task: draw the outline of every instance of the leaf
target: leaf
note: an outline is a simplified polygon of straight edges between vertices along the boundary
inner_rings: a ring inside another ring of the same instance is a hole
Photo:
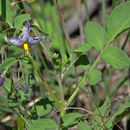
[[[77,66],[82,65],[88,65],[89,63],[89,61],[86,55],[84,54],[85,55],[81,55],[77,61],[76,61],[74,65],[77,67]]]
[[[63,123],[64,121],[63,126],[65,126],[65,127],[76,124],[78,121],[77,120],[82,117],[83,117],[83,115],[79,113],[68,113],[70,114],[66,114],[63,118]]]
[[[11,112],[10,107],[9,109],[8,98],[4,96],[1,94],[0,95],[0,111],[7,112]]]
[[[24,50],[15,46],[10,46],[8,49],[8,55],[12,57],[17,57],[21,56],[24,52]]]
[[[52,43],[50,38],[49,35],[41,31],[37,26],[33,25],[31,25],[31,28],[35,35],[37,35],[39,37],[43,37],[45,38],[41,41],[41,45],[44,50],[45,50],[49,57],[52,57],[52,53],[50,49],[51,45],[51,43]]]
[[[57,130],[58,128],[57,124],[52,120],[51,119],[47,119],[43,118],[45,119],[41,119],[34,121],[33,120],[33,125],[32,125],[27,129],[30,130]]]
[[[114,7],[118,6],[120,4],[120,0],[113,0],[112,5]]]
[[[1,21],[5,21],[11,26],[9,27],[13,27],[12,24],[12,14],[13,16],[12,12],[12,8],[10,3],[9,0],[0,0],[0,19]]]
[[[84,70],[85,70],[86,75],[88,72],[89,67],[90,69],[90,64],[86,65],[79,65],[78,68],[80,68]]]
[[[4,96],[1,94],[0,95],[0,107],[3,107],[8,106],[8,99]]]
[[[12,92],[11,87],[11,83],[10,79],[6,77],[5,80],[4,85],[3,83],[3,87],[8,95],[9,94]]]
[[[22,118],[20,118],[22,117],[18,115],[17,120],[17,124],[18,130],[24,130],[24,122]]]
[[[130,2],[126,2],[122,4],[121,4],[115,8],[114,9],[108,19],[107,30],[107,37],[109,41],[110,42],[111,42],[115,39],[117,35],[121,33],[123,31],[129,28],[130,26],[130,15],[128,15],[128,12],[130,12]]]
[[[109,97],[106,97],[106,98],[102,106],[96,109],[96,111],[94,112],[96,116],[94,116],[94,128],[101,129],[101,127],[104,128],[103,123],[104,122],[105,127],[110,130],[111,130],[112,124],[113,123],[106,118],[104,117],[108,117],[111,105]],[[102,116],[105,118],[100,117]]]
[[[127,103],[121,106],[112,117],[111,120],[113,120],[118,116],[122,114],[127,108],[130,108],[130,102],[127,102]]]
[[[88,84],[92,85],[96,85],[101,79],[101,72],[98,70],[95,69],[88,72]]]
[[[78,48],[74,50],[72,50],[72,52],[77,53],[82,53],[86,52],[90,50],[92,46],[91,44],[84,44]]]
[[[85,30],[86,32],[86,37],[89,44],[93,44],[92,45],[96,50],[101,51],[105,44],[107,38],[106,37],[106,31],[105,30],[100,24],[92,22],[88,22]]]
[[[16,28],[21,29],[23,25],[23,22],[25,22],[29,16],[29,14],[20,14],[22,15],[18,15],[15,19],[14,21],[15,25]]]
[[[9,104],[9,107],[14,108],[18,107],[18,106],[22,103],[14,99],[10,99],[8,100]]]
[[[82,121],[83,122],[79,122],[77,126],[78,130],[92,130],[92,128],[88,125],[86,124],[88,123],[86,123]]]
[[[37,112],[38,117],[39,116],[43,116],[46,115],[51,111],[53,106],[54,106],[53,101],[52,102],[49,98],[45,98],[43,99],[42,99],[35,104],[35,108]]]
[[[109,64],[115,69],[122,69],[126,68],[130,66],[130,60],[127,55],[126,53],[125,53],[119,48],[113,46],[113,47],[108,48],[104,53],[102,56],[103,60],[108,64]]]
[[[18,60],[15,58],[9,58],[5,60],[0,64],[0,69],[4,69],[8,67],[8,68],[15,64]]]

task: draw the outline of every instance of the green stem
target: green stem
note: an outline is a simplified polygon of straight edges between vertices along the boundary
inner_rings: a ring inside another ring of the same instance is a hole
[[[90,71],[94,69],[99,61],[101,57],[104,52],[104,50],[102,50],[97,58],[93,64],[90,69]]]
[[[72,61],[70,65],[66,68],[65,72],[63,74],[62,79],[63,81],[65,77],[68,73],[71,68],[78,59],[82,54],[79,55],[79,56],[74,59],[74,61]]]
[[[106,23],[105,19],[106,21],[106,5],[105,0],[102,0],[102,20],[104,27]]]
[[[79,91],[80,89],[80,84],[82,84],[86,81],[87,77],[87,75],[84,75],[83,79],[81,80],[78,86],[73,93],[69,99],[67,103],[67,106],[69,106],[72,101],[75,97]],[[95,68],[101,57],[104,52],[109,46],[111,42],[110,40],[104,49],[103,48],[99,55],[95,61],[92,65],[89,71],[93,70]]]
[[[84,0],[84,1],[86,12],[87,21],[90,21],[89,12],[88,11],[88,7],[87,0]]]
[[[80,84],[84,83],[87,77],[87,75],[85,75],[75,90],[69,99],[67,103],[66,107],[68,107],[77,94],[79,92],[80,88]]]
[[[64,97],[64,93],[62,83],[62,79],[60,78],[59,77],[58,82],[60,90],[60,97],[62,101],[62,106],[66,105],[65,104]]]
[[[125,47],[130,35],[130,29],[125,40],[123,45],[122,45],[121,49],[124,50]]]
[[[29,59],[32,63],[35,69],[43,83],[43,84],[48,91],[51,96],[55,101],[57,105],[61,110],[62,108],[62,106],[59,102],[55,95],[54,95],[52,91],[49,87],[45,80],[44,80],[42,75],[39,70],[35,62],[31,56],[30,53],[25,53],[25,54]]]
[[[29,128],[30,126],[29,122],[23,117],[23,116],[16,108],[15,110],[20,116],[24,121],[24,123],[25,121]]]

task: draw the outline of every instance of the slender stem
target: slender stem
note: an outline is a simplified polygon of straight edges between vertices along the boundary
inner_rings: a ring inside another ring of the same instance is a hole
[[[89,94],[93,100],[95,104],[101,118],[101,120],[105,129],[106,130],[108,129],[106,127],[104,121],[101,115],[102,115],[100,109],[99,109],[95,99],[94,97],[90,92],[88,87],[87,85],[88,92]]]
[[[71,41],[68,33],[65,26],[64,20],[61,13],[58,2],[57,0],[54,0],[54,4],[55,4],[58,16],[60,23],[62,27],[67,40],[70,48],[71,48]]]
[[[73,62],[71,62],[71,63],[66,69],[63,74],[62,79],[63,81],[65,77],[71,68],[78,59],[82,54],[79,55],[79,56],[75,58]]]
[[[102,20],[104,27],[106,23],[106,5],[105,0],[102,0]]]
[[[88,11],[88,7],[87,0],[84,0],[84,1],[86,12],[87,21],[90,21],[89,12]]]
[[[79,91],[80,89],[80,87],[79,84],[69,99],[67,103],[67,106],[69,106],[72,101],[75,97]]]
[[[16,111],[26,123],[30,128],[30,124],[28,122],[23,116],[17,109],[15,109]]]
[[[58,82],[60,90],[60,97],[62,102],[62,106],[65,107],[64,93],[63,88],[62,82],[62,78],[58,78]],[[60,114],[61,118],[62,117],[65,115],[66,111],[64,110],[62,110]],[[61,128],[63,127],[61,126],[60,126]]]
[[[130,35],[130,29],[124,42],[124,43],[121,48],[123,50],[125,47],[127,42]]]
[[[70,110],[68,109],[73,110],[81,110],[88,113],[89,114],[93,115],[91,116],[97,116],[93,113],[95,112],[92,112],[86,109],[78,107],[67,107],[69,108],[66,107],[62,109],[60,109],[58,110],[53,113],[51,113],[53,114],[48,117],[51,118],[57,113],[63,110]]]
[[[97,58],[93,64],[90,69],[90,71],[94,69],[99,61],[104,51],[105,50],[102,50]]]
[[[51,96],[55,101],[57,105],[61,110],[62,108],[62,106],[56,97],[53,93],[51,89],[49,87],[45,80],[44,80],[42,75],[39,70],[35,62],[31,56],[30,53],[25,53],[25,54],[29,59],[33,65],[35,69],[43,83],[45,87],[48,91]]]
[[[87,75],[85,75],[82,80],[77,87],[69,99],[67,103],[66,107],[68,107],[77,94],[79,92],[80,88],[80,84],[84,83],[87,77]]]
[[[26,105],[24,106],[25,108],[25,112],[31,124],[32,124],[32,121],[28,113],[30,113],[29,110],[28,110]]]
[[[62,106],[66,105],[65,104],[64,97],[64,93],[62,83],[62,79],[59,78],[58,81],[59,86],[60,90],[60,97],[62,101]]]
[[[75,97],[79,91],[80,89],[80,84],[82,84],[86,81],[87,77],[87,75],[84,75],[83,79],[81,80],[78,86],[73,93],[69,99],[67,103],[67,106],[69,106],[72,101]],[[103,49],[102,50],[99,55],[95,61],[92,65],[89,71],[93,70],[95,68],[101,57],[104,52],[109,46],[112,41],[109,41],[105,48]]]
[[[82,44],[85,43],[84,38],[84,33],[83,24],[82,17],[81,4],[81,0],[77,0],[76,3],[77,3],[78,17],[79,27],[80,31],[81,41]]]

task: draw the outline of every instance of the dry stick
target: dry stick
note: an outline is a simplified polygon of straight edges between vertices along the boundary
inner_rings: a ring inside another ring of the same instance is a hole
[[[103,116],[105,113],[106,108],[107,110],[106,106],[107,107],[109,103],[110,103],[112,102],[108,102],[108,104],[106,104],[103,112]],[[100,122],[102,118],[105,118],[101,115],[98,115],[102,117],[100,120]],[[102,124],[101,129],[103,126]],[[112,120],[111,122],[113,123]]]
[[[54,0],[54,3],[56,7],[56,9],[60,23],[62,27],[67,40],[70,48],[71,48],[71,41],[68,33],[65,27],[64,19],[63,18],[60,10],[59,7],[57,0]]]
[[[83,108],[75,107],[70,107],[66,108],[60,109],[56,111],[51,115],[48,117],[51,118],[57,113],[63,110],[75,109],[76,110],[82,110],[86,112],[91,114],[91,115],[95,116],[95,114],[94,113],[87,110]]]
[[[120,130],[123,130],[118,124],[112,121],[109,117],[101,116],[102,118],[106,118],[112,123],[117,126]],[[103,126],[102,124],[101,129]]]
[[[12,74],[11,73],[9,69],[9,75],[11,83],[11,87],[15,98],[16,98],[16,95],[15,90],[13,84]]]
[[[31,1],[29,0],[22,0],[20,1],[13,2],[12,1],[11,6],[14,6],[19,3],[27,1]]]
[[[77,2],[78,15],[79,15],[78,18],[79,22],[79,26],[81,38],[81,42],[84,43],[85,43],[84,40],[84,34],[83,25],[82,18],[81,5],[81,0],[77,0],[76,4]]]
[[[90,92],[88,87],[87,85],[88,92],[91,97],[93,100],[100,115],[101,119],[101,120],[105,129],[106,130],[107,130],[106,125],[105,127],[104,120],[102,118],[101,113],[96,102],[94,97]]]

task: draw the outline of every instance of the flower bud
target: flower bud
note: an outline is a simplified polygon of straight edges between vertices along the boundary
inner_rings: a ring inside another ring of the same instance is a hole
[[[4,83],[5,78],[3,77],[1,77],[1,75],[3,72],[3,70],[0,70],[0,85],[1,87]]]
[[[22,91],[25,93],[23,94],[27,94],[29,90],[28,91],[28,87],[24,87],[23,89],[22,87]]]
[[[4,78],[0,76],[0,85],[1,87],[4,83],[5,78],[4,80]]]

